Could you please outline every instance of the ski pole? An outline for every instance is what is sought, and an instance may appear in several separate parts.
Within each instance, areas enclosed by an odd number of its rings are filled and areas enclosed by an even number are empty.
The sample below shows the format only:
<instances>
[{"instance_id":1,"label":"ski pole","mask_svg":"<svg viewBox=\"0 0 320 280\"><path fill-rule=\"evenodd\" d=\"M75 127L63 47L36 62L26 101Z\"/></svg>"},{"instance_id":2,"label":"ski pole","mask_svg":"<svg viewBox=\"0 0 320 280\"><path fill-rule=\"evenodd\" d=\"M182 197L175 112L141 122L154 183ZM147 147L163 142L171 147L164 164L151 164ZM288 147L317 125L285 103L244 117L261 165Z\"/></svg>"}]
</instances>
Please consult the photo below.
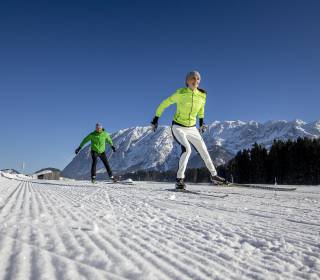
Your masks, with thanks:
<instances>
[{"instance_id":1,"label":"ski pole","mask_svg":"<svg viewBox=\"0 0 320 280\"><path fill-rule=\"evenodd\" d=\"M113 154L113 151L111 151L111 153L108 159L109 164L110 162L110 160Z\"/></svg>"}]
</instances>

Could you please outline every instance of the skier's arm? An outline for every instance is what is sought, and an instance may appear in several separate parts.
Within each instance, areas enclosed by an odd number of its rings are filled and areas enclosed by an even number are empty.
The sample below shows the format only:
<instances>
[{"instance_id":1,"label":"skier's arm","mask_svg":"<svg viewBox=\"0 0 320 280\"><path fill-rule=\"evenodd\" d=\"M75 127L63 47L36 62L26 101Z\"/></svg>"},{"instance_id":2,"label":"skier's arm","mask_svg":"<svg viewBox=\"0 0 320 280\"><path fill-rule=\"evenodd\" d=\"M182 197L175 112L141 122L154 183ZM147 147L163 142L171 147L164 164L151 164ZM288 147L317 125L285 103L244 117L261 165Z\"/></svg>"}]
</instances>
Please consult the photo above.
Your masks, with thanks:
<instances>
[{"instance_id":1,"label":"skier's arm","mask_svg":"<svg viewBox=\"0 0 320 280\"><path fill-rule=\"evenodd\" d=\"M178 98L178 94L179 90L178 90L168 98L163 101L158 107L156 111L155 117L153 119L151 123L154 133L157 129L158 125L158 120L159 118L162 114L165 109L171 105L177 102Z\"/></svg>"},{"instance_id":2,"label":"skier's arm","mask_svg":"<svg viewBox=\"0 0 320 280\"><path fill-rule=\"evenodd\" d=\"M105 142L106 141L111 147L113 146L113 142L110 136L107 132L105 132L106 138Z\"/></svg>"},{"instance_id":3,"label":"skier's arm","mask_svg":"<svg viewBox=\"0 0 320 280\"><path fill-rule=\"evenodd\" d=\"M156 115L155 116L159 118L162 114L165 109L171 105L177 102L178 98L178 92L176 92L173 94L168 98L163 101L158 107L156 111Z\"/></svg>"},{"instance_id":4,"label":"skier's arm","mask_svg":"<svg viewBox=\"0 0 320 280\"><path fill-rule=\"evenodd\" d=\"M82 141L79 146L81 148L88 142L91 140L91 133L85 137Z\"/></svg>"},{"instance_id":5,"label":"skier's arm","mask_svg":"<svg viewBox=\"0 0 320 280\"><path fill-rule=\"evenodd\" d=\"M198 112L198 118L200 119L204 119L205 107L206 101L206 99L200 108Z\"/></svg>"},{"instance_id":6,"label":"skier's arm","mask_svg":"<svg viewBox=\"0 0 320 280\"><path fill-rule=\"evenodd\" d=\"M110 136L106 131L105 133L106 139L105 140L110 146L113 152L117 151L115 150L117 149L113 146L113 142Z\"/></svg>"},{"instance_id":7,"label":"skier's arm","mask_svg":"<svg viewBox=\"0 0 320 280\"><path fill-rule=\"evenodd\" d=\"M201 118L203 121L204 118L205 106L205 102L201 107L198 113L199 122Z\"/></svg>"},{"instance_id":8,"label":"skier's arm","mask_svg":"<svg viewBox=\"0 0 320 280\"><path fill-rule=\"evenodd\" d=\"M199 130L202 134L206 129L206 127L204 123L204 116L205 106L205 102L204 102L200 109L198 113L199 123Z\"/></svg>"}]
</instances>

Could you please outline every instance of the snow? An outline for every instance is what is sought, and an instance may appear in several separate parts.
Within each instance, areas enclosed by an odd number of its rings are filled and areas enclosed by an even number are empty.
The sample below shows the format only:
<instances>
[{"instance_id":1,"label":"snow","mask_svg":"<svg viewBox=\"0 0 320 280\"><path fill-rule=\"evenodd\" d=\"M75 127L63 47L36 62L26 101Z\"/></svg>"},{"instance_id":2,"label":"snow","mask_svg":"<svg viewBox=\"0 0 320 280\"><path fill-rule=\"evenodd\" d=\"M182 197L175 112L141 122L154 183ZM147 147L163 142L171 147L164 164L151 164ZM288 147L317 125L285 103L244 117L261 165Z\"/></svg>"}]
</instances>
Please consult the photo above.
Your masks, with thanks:
<instances>
[{"instance_id":1,"label":"snow","mask_svg":"<svg viewBox=\"0 0 320 280\"><path fill-rule=\"evenodd\" d=\"M211 279L320 279L320 186L299 186L297 191L285 192L229 187L217 187L205 185L190 185L188 189L201 192L201 195L174 193L166 191L174 185L167 183L138 182L133 186L100 183L93 185L86 181L47 181L16 177L2 173L4 177L0 177L0 279ZM228 194L227 198L218 198L224 194Z\"/></svg>"}]
</instances>

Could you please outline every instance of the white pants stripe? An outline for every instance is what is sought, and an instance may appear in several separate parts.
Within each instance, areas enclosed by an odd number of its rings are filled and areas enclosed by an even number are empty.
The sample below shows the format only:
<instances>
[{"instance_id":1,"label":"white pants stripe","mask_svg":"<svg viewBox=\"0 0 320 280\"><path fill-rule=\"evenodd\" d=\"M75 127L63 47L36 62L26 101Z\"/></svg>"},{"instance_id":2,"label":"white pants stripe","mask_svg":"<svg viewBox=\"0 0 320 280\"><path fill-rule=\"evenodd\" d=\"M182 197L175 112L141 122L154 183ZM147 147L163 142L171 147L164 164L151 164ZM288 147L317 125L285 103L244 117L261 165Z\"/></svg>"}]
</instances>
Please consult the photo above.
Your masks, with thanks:
<instances>
[{"instance_id":1,"label":"white pants stripe","mask_svg":"<svg viewBox=\"0 0 320 280\"><path fill-rule=\"evenodd\" d=\"M183 151L180 158L179 163L179 168L177 174L177 178L185 178L185 172L187 165L189 159L192 151L190 143L193 145L198 152L205 163L206 166L210 172L213 176L217 174L217 172L214 166L204 141L201 136L197 128L195 127L184 127L177 125L172 125L172 131L173 135L176 140L182 147Z\"/></svg>"}]
</instances>

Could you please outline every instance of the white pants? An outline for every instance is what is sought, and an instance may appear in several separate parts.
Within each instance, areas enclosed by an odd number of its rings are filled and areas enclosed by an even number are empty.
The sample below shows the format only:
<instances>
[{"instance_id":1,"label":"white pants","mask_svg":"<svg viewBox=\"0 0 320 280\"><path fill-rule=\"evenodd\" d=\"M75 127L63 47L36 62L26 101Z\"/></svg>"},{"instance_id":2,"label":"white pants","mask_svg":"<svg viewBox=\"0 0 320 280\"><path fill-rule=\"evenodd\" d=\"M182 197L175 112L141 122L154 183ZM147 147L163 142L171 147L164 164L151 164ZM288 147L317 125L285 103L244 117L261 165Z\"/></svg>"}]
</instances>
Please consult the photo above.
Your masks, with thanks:
<instances>
[{"instance_id":1,"label":"white pants","mask_svg":"<svg viewBox=\"0 0 320 280\"><path fill-rule=\"evenodd\" d=\"M213 176L217 174L217 172L214 166L204 141L201 136L197 128L195 127L184 127L177 125L172 125L172 133L175 139L181 146L182 152L179 163L179 168L177 174L177 178L185 178L185 172L189 158L191 154L191 147L190 142L200 155L204 161L206 166L210 172Z\"/></svg>"}]
</instances>

